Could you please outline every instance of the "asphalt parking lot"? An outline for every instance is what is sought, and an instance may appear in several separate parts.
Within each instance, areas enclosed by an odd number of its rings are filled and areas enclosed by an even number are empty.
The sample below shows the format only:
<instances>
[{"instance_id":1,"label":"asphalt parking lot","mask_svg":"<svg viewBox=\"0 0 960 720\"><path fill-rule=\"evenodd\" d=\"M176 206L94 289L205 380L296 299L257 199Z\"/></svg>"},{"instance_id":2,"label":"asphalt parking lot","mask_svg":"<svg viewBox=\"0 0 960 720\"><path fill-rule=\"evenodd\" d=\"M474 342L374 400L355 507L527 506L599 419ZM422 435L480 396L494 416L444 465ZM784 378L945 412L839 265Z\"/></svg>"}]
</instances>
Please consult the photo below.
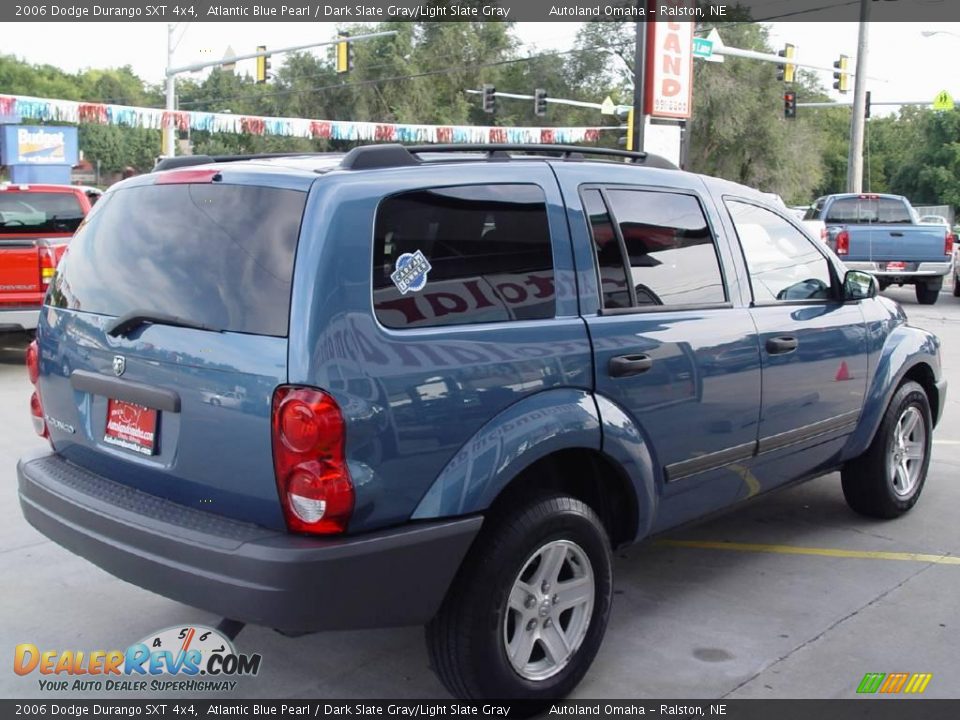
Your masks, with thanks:
<instances>
[{"instance_id":1,"label":"asphalt parking lot","mask_svg":"<svg viewBox=\"0 0 960 720\"><path fill-rule=\"evenodd\" d=\"M866 672L933 673L924 697L960 697L960 535L957 522L960 500L960 304L946 289L936 306L917 306L912 289L891 289L885 294L903 302L912 323L938 333L943 341L943 364L951 386L943 419L936 432L931 467L922 499L912 512L895 521L871 521L853 514L844 503L837 474L757 500L719 518L621 553L616 564L616 595L611 623L596 663L575 694L579 698L850 698ZM0 600L0 697L80 697L84 694L40 693L36 676L15 676L11 664L15 644L29 642L43 649L121 649L156 630L185 623L215 624L220 619L123 583L43 538L22 519L17 501L15 463L20 452L45 445L32 431L27 405L30 389L22 359L26 338L0 334L0 552L3 590ZM330 633L290 639L263 628L250 627L237 638L239 650L263 654L261 674L242 682L230 697L393 698L446 698L444 690L430 671L420 629ZM719 550L711 543L736 543Z\"/></svg>"}]
</instances>

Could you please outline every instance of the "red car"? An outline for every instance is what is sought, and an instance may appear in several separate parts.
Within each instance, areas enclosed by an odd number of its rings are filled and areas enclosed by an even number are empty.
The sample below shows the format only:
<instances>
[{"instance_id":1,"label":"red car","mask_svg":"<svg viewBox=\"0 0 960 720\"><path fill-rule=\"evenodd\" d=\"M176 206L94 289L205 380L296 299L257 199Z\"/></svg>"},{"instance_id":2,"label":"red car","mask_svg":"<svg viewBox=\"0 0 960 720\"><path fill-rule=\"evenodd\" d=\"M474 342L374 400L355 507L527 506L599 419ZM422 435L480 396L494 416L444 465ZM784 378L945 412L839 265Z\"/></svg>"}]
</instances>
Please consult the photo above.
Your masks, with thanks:
<instances>
[{"instance_id":1,"label":"red car","mask_svg":"<svg viewBox=\"0 0 960 720\"><path fill-rule=\"evenodd\" d=\"M57 264L65 251L69 240L91 207L91 198L84 188L65 185L25 184L2 183L0 187L0 331L34 330L37 326L39 310Z\"/></svg>"}]
</instances>

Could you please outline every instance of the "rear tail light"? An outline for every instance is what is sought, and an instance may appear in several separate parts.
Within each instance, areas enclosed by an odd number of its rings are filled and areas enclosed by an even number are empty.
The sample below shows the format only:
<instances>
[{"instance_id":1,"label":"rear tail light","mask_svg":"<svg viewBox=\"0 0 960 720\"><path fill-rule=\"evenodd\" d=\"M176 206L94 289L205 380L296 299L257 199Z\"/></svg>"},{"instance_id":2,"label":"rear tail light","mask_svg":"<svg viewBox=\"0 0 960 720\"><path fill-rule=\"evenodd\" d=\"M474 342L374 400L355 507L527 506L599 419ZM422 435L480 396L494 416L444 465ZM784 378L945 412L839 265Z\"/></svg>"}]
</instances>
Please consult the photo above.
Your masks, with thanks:
<instances>
[{"instance_id":1,"label":"rear tail light","mask_svg":"<svg viewBox=\"0 0 960 720\"><path fill-rule=\"evenodd\" d=\"M53 248L48 246L39 248L40 280L43 286L49 285L54 275L57 262L57 257Z\"/></svg>"},{"instance_id":2,"label":"rear tail light","mask_svg":"<svg viewBox=\"0 0 960 720\"><path fill-rule=\"evenodd\" d=\"M331 396L314 388L295 386L283 386L275 390L272 407L272 440L276 481L288 528L293 531L317 534L330 534L345 532L353 510L355 495L345 459L345 424L339 407Z\"/></svg>"},{"instance_id":3,"label":"rear tail light","mask_svg":"<svg viewBox=\"0 0 960 720\"><path fill-rule=\"evenodd\" d=\"M849 232L846 230L841 230L836 237L836 249L835 251L837 255L845 255L849 254Z\"/></svg>"},{"instance_id":4,"label":"rear tail light","mask_svg":"<svg viewBox=\"0 0 960 720\"><path fill-rule=\"evenodd\" d=\"M30 405L31 417L35 431L40 437L49 438L49 434L45 420L41 401L37 390L32 393L30 400Z\"/></svg>"},{"instance_id":5,"label":"rear tail light","mask_svg":"<svg viewBox=\"0 0 960 720\"><path fill-rule=\"evenodd\" d=\"M26 350L25 359L29 377L31 384L36 385L39 377L39 353L37 341L33 340L29 344Z\"/></svg>"},{"instance_id":6,"label":"rear tail light","mask_svg":"<svg viewBox=\"0 0 960 720\"><path fill-rule=\"evenodd\" d=\"M30 381L35 387L30 399L30 407L31 417L35 431L40 437L49 438L49 434L37 385L39 377L39 352L37 340L33 340L27 347L25 360Z\"/></svg>"},{"instance_id":7,"label":"rear tail light","mask_svg":"<svg viewBox=\"0 0 960 720\"><path fill-rule=\"evenodd\" d=\"M944 254L949 256L953 254L953 250L955 239L954 233L948 232L945 239Z\"/></svg>"}]
</instances>

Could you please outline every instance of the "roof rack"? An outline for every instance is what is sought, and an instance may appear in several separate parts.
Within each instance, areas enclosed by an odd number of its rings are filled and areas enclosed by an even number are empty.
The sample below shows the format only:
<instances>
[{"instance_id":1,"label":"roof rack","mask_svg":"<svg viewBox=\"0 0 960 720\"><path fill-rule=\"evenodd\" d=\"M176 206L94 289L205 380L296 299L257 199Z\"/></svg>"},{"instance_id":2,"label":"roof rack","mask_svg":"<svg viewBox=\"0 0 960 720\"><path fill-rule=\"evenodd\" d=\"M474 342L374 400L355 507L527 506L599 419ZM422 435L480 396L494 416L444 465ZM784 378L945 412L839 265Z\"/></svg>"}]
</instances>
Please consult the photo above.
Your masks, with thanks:
<instances>
[{"instance_id":1,"label":"roof rack","mask_svg":"<svg viewBox=\"0 0 960 720\"><path fill-rule=\"evenodd\" d=\"M318 155L329 155L333 153L300 152L261 153L229 155L194 155L159 158L151 172L155 172L202 164L233 162L258 159L307 156Z\"/></svg>"},{"instance_id":2,"label":"roof rack","mask_svg":"<svg viewBox=\"0 0 960 720\"><path fill-rule=\"evenodd\" d=\"M423 162L416 156L423 153L484 152L487 160L512 160L510 153L543 154L565 160L583 160L585 156L594 156L624 158L634 163L650 167L675 170L680 168L663 157L647 153L608 148L570 145L491 143L414 145L409 146L394 143L360 146L353 149L344 156L340 168L349 170L400 167L417 165Z\"/></svg>"}]
</instances>

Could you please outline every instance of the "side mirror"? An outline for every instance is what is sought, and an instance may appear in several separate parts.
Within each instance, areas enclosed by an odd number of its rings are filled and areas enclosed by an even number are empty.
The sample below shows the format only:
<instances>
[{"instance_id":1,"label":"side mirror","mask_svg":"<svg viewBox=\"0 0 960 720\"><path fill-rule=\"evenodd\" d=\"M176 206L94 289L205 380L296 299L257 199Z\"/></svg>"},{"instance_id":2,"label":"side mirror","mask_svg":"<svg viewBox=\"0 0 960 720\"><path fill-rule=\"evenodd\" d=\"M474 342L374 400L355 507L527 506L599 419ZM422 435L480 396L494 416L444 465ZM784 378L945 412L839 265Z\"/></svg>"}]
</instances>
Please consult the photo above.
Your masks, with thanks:
<instances>
[{"instance_id":1,"label":"side mirror","mask_svg":"<svg viewBox=\"0 0 960 720\"><path fill-rule=\"evenodd\" d=\"M843 284L843 296L845 301L854 301L876 297L879 292L877 281L873 275L865 272L854 270L850 270L845 273Z\"/></svg>"}]
</instances>

